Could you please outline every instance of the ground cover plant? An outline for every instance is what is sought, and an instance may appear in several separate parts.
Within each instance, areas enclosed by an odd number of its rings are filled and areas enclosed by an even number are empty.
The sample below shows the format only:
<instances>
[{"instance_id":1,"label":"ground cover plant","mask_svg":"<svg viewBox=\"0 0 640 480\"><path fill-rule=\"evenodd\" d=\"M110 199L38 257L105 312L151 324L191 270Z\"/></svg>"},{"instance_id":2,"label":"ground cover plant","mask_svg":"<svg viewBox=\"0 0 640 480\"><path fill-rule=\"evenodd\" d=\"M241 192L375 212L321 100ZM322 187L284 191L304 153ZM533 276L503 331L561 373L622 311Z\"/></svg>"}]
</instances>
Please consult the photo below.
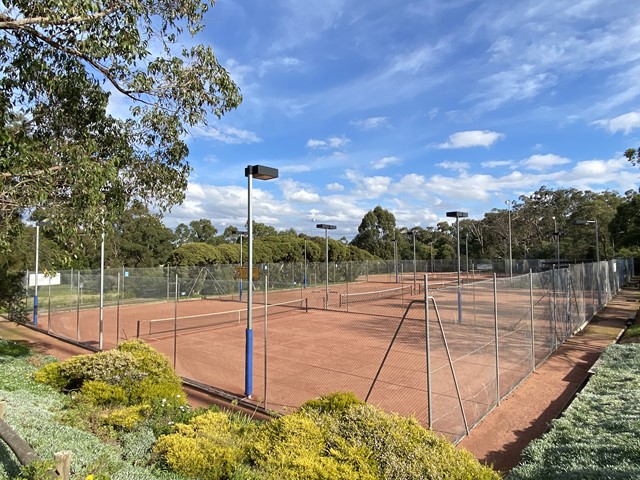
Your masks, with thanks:
<instances>
[{"instance_id":1,"label":"ground cover plant","mask_svg":"<svg viewBox=\"0 0 640 480\"><path fill-rule=\"evenodd\" d=\"M603 354L595 375L568 408L562 417L554 421L551 430L541 438L532 442L523 453L524 461L509 473L509 480L531 480L555 478L569 479L593 479L636 478L640 469L640 438L638 434L640 427L640 343L621 344L609 346Z\"/></svg>"},{"instance_id":2,"label":"ground cover plant","mask_svg":"<svg viewBox=\"0 0 640 480\"><path fill-rule=\"evenodd\" d=\"M72 450L72 479L116 480L241 479L257 480L320 479L332 480L425 479L449 478L498 479L499 475L490 468L482 466L468 452L456 449L451 443L420 426L416 420L386 413L362 402L351 393L337 393L307 402L297 411L268 422L257 422L242 414L209 409L193 410L186 404L179 380L164 357L147 345L136 340L124 342L115 350L73 357L59 363L49 356L33 355L22 345L0 340L0 398L7 403L6 421L35 449L44 462L22 470L10 451L0 441L0 480L15 478L37 479L57 451Z\"/></svg>"},{"instance_id":3,"label":"ground cover plant","mask_svg":"<svg viewBox=\"0 0 640 480\"><path fill-rule=\"evenodd\" d=\"M31 445L43 461L43 465L37 465L30 469L22 469L13 454L4 443L0 441L0 480L21 478L38 479L43 467L50 467L55 451L72 450L72 479L117 480L179 480L184 477L159 469L148 461L156 438L151 427L144 425L132 432L111 430L111 438L106 438L106 429L99 435L86 429L90 422L79 422L75 425L68 423L69 412L77 408L84 409L81 405L82 401L78 395L65 394L35 379L39 371L52 371L50 365L61 365L54 358L30 353L29 349L17 343L0 339L0 399L6 402L5 421L23 438Z\"/></svg>"}]
</instances>

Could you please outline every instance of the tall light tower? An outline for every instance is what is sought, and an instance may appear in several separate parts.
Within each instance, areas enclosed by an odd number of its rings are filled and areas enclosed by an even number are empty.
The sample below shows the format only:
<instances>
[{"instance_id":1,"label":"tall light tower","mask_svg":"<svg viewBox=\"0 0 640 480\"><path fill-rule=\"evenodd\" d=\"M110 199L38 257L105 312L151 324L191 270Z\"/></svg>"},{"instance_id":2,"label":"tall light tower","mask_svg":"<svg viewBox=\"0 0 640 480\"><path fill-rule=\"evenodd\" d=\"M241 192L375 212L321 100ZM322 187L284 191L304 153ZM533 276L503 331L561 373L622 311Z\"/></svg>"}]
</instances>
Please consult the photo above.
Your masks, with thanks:
<instances>
[{"instance_id":1,"label":"tall light tower","mask_svg":"<svg viewBox=\"0 0 640 480\"><path fill-rule=\"evenodd\" d=\"M583 225L594 224L595 228L595 238L596 260L596 278L598 290L598 305L600 309L602 306L602 301L601 288L599 274L600 270L599 265L600 260L599 253L598 223L597 219L595 220L588 220L580 219L575 221L575 225Z\"/></svg>"},{"instance_id":2,"label":"tall light tower","mask_svg":"<svg viewBox=\"0 0 640 480\"><path fill-rule=\"evenodd\" d=\"M253 340L252 321L253 291L252 287L253 283L253 229L252 206L252 179L267 180L278 178L278 169L260 165L248 165L245 169L245 175L248 180L248 265L247 269L248 273L247 317L247 322L245 344L245 395L250 398L252 394Z\"/></svg>"},{"instance_id":3,"label":"tall light tower","mask_svg":"<svg viewBox=\"0 0 640 480\"><path fill-rule=\"evenodd\" d=\"M511 218L511 211L512 207L515 203L514 201L508 200L504 202L508 208L508 238L509 246L508 244L509 258L509 272L511 278L513 276L512 259L512 241Z\"/></svg>"},{"instance_id":4,"label":"tall light tower","mask_svg":"<svg viewBox=\"0 0 640 480\"><path fill-rule=\"evenodd\" d=\"M243 262L243 238L247 233L247 231L239 231L239 229L236 233L240 238L240 268L241 272L239 282L239 301L242 302L243 288L243 276L242 272Z\"/></svg>"},{"instance_id":5,"label":"tall light tower","mask_svg":"<svg viewBox=\"0 0 640 480\"><path fill-rule=\"evenodd\" d=\"M35 261L35 268L34 291L33 314L33 321L34 325L38 325L38 287L39 265L39 225L40 224L36 223L36 238Z\"/></svg>"},{"instance_id":6,"label":"tall light tower","mask_svg":"<svg viewBox=\"0 0 640 480\"><path fill-rule=\"evenodd\" d=\"M337 228L335 225L325 224L317 224L315 228L320 228L325 230L325 260L326 268L325 291L325 309L328 309L329 291L328 292L329 276L329 265L328 234L328 230L333 230Z\"/></svg>"},{"instance_id":7,"label":"tall light tower","mask_svg":"<svg viewBox=\"0 0 640 480\"><path fill-rule=\"evenodd\" d=\"M462 218L468 217L468 213L459 211L451 211L446 213L447 217L456 219L457 241L457 274L458 296L458 322L462 324L462 315L461 292L461 283L460 272L461 268L460 257L460 232L459 219Z\"/></svg>"},{"instance_id":8,"label":"tall light tower","mask_svg":"<svg viewBox=\"0 0 640 480\"><path fill-rule=\"evenodd\" d=\"M416 235L415 228L412 232L413 242L412 240L413 246L413 274L414 272L413 278L414 290L416 286Z\"/></svg>"}]
</instances>

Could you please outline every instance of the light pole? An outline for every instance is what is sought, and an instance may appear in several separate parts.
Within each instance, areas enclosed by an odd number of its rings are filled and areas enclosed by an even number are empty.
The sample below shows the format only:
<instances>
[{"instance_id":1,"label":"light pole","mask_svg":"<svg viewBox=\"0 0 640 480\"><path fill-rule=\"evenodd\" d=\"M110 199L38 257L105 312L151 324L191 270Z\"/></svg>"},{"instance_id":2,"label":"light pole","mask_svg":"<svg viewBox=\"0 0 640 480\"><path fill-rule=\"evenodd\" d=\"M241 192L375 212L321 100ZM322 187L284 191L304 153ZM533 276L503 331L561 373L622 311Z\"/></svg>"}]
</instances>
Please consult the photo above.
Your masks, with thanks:
<instances>
[{"instance_id":1,"label":"light pole","mask_svg":"<svg viewBox=\"0 0 640 480\"><path fill-rule=\"evenodd\" d=\"M38 325L38 286L39 264L39 224L36 223L36 240L35 263L35 269L34 292L33 317L33 321L34 325Z\"/></svg>"},{"instance_id":2,"label":"light pole","mask_svg":"<svg viewBox=\"0 0 640 480\"><path fill-rule=\"evenodd\" d=\"M414 273L413 277L414 290L416 287L416 239L415 230L416 229L412 230L413 244L413 269Z\"/></svg>"},{"instance_id":3,"label":"light pole","mask_svg":"<svg viewBox=\"0 0 640 480\"><path fill-rule=\"evenodd\" d=\"M598 290L598 307L601 308L602 306L601 289L599 275L600 268L599 267L599 263L600 259L599 254L598 224L598 220L588 220L580 219L575 221L575 225L583 225L594 224L595 228L595 237L596 259L596 278Z\"/></svg>"},{"instance_id":4,"label":"light pole","mask_svg":"<svg viewBox=\"0 0 640 480\"><path fill-rule=\"evenodd\" d=\"M465 235L465 253L466 263L466 267L467 279L468 277L469 269L469 265L468 246L468 235Z\"/></svg>"},{"instance_id":5,"label":"light pole","mask_svg":"<svg viewBox=\"0 0 640 480\"><path fill-rule=\"evenodd\" d=\"M304 287L306 290L307 286L307 240L305 237L304 242L304 276L303 281Z\"/></svg>"},{"instance_id":6,"label":"light pole","mask_svg":"<svg viewBox=\"0 0 640 480\"><path fill-rule=\"evenodd\" d=\"M278 169L260 165L248 165L245 169L245 175L248 180L248 284L247 307L247 323L245 345L245 395L250 398L252 394L252 387L253 333L252 329L253 277L253 255L252 246L253 240L252 197L252 179L267 180L273 179L278 177Z\"/></svg>"},{"instance_id":7,"label":"light pole","mask_svg":"<svg viewBox=\"0 0 640 480\"><path fill-rule=\"evenodd\" d=\"M99 311L99 350L102 351L103 347L103 321L104 299L104 241L105 237L104 226L104 219L103 221L103 227L101 235L101 249L100 272L100 288Z\"/></svg>"},{"instance_id":8,"label":"light pole","mask_svg":"<svg viewBox=\"0 0 640 480\"><path fill-rule=\"evenodd\" d=\"M508 207L508 234L509 248L508 246L509 254L509 269L510 277L514 276L513 275L512 260L512 247L511 224L511 209L514 202L510 200L505 201L505 203Z\"/></svg>"},{"instance_id":9,"label":"light pole","mask_svg":"<svg viewBox=\"0 0 640 480\"><path fill-rule=\"evenodd\" d=\"M434 253L433 242L433 238L430 242L430 248L431 266L431 271L433 274L434 270Z\"/></svg>"},{"instance_id":10,"label":"light pole","mask_svg":"<svg viewBox=\"0 0 640 480\"><path fill-rule=\"evenodd\" d=\"M397 253L397 241L395 237L395 231L394 233L394 237L392 241L393 243L394 272L395 276L395 283L398 283L398 274Z\"/></svg>"},{"instance_id":11,"label":"light pole","mask_svg":"<svg viewBox=\"0 0 640 480\"><path fill-rule=\"evenodd\" d=\"M456 218L457 242L457 274L458 296L458 319L459 323L462 323L462 314L461 295L460 262L460 232L459 219L461 218L468 217L468 213L459 211L449 211L451 212L446 212L446 216L450 218Z\"/></svg>"},{"instance_id":12,"label":"light pole","mask_svg":"<svg viewBox=\"0 0 640 480\"><path fill-rule=\"evenodd\" d=\"M556 243L556 262L557 268L559 268L560 256L560 244L559 246L560 233L558 230L557 225L556 218L557 217L553 216L554 224L554 236Z\"/></svg>"},{"instance_id":13,"label":"light pole","mask_svg":"<svg viewBox=\"0 0 640 480\"><path fill-rule=\"evenodd\" d=\"M325 230L325 260L326 268L325 291L325 309L328 309L328 302L329 296L328 292L329 274L329 258L328 251L329 253L328 246L328 230L333 230L337 228L335 225L325 224L317 224L315 228L320 228Z\"/></svg>"},{"instance_id":14,"label":"light pole","mask_svg":"<svg viewBox=\"0 0 640 480\"><path fill-rule=\"evenodd\" d=\"M239 235L240 239L240 270L241 272L239 282L239 301L242 302L243 284L242 280L243 274L242 268L243 266L243 237L248 233L245 231L236 231L237 235Z\"/></svg>"}]
</instances>

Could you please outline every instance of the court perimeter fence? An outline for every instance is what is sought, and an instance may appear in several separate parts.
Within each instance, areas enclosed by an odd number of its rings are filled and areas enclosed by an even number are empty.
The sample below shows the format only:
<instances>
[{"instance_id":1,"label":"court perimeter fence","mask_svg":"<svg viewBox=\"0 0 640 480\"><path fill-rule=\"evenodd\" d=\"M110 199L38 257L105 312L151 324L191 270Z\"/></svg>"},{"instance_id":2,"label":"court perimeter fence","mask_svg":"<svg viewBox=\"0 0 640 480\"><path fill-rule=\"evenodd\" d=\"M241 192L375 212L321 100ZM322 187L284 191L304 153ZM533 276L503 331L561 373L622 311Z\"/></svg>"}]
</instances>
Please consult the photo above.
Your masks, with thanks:
<instances>
[{"instance_id":1,"label":"court perimeter fence","mask_svg":"<svg viewBox=\"0 0 640 480\"><path fill-rule=\"evenodd\" d=\"M265 369L255 372L255 393L250 401L277 412L286 412L310 398L335 391L351 390L359 397L386 410L416 417L421 423L458 441L568 338L581 329L634 275L632 260L622 259L591 263L570 264L557 269L553 262L531 261L514 266L514 276L505 275L504 262L474 261L458 275L452 262L436 266L430 261L330 263L328 279L325 263L259 265L252 285L256 338L264 338L264 348L256 348L255 364ZM61 271L54 282L38 280L39 312L37 326L48 332L99 349L113 348L126 338L141 338L170 358L179 376L242 397L247 286L236 267L218 265L203 267L106 270L103 276L94 271ZM100 307L100 280L105 288ZM29 286L28 298L33 299L34 289ZM267 314L271 320L267 338Z\"/></svg>"}]
</instances>

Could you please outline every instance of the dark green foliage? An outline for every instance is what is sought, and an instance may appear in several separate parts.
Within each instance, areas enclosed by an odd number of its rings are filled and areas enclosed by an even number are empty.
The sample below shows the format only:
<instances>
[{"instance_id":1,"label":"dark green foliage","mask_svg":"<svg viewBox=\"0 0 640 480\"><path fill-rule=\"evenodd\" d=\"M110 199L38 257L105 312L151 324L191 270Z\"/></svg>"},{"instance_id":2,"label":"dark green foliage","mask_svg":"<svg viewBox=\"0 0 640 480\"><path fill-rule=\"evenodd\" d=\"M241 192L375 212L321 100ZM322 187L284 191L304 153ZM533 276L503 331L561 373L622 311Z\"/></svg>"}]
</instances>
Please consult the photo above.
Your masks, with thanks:
<instances>
[{"instance_id":1,"label":"dark green foliage","mask_svg":"<svg viewBox=\"0 0 640 480\"><path fill-rule=\"evenodd\" d=\"M204 266L219 263L222 258L220 254L216 248L206 243L187 243L174 250L167 261L167 265L176 266Z\"/></svg>"},{"instance_id":2,"label":"dark green foliage","mask_svg":"<svg viewBox=\"0 0 640 480\"><path fill-rule=\"evenodd\" d=\"M15 357L21 357L30 355L30 349L25 345L21 343L17 342L10 341L0 338L0 357L4 356Z\"/></svg>"}]
</instances>

